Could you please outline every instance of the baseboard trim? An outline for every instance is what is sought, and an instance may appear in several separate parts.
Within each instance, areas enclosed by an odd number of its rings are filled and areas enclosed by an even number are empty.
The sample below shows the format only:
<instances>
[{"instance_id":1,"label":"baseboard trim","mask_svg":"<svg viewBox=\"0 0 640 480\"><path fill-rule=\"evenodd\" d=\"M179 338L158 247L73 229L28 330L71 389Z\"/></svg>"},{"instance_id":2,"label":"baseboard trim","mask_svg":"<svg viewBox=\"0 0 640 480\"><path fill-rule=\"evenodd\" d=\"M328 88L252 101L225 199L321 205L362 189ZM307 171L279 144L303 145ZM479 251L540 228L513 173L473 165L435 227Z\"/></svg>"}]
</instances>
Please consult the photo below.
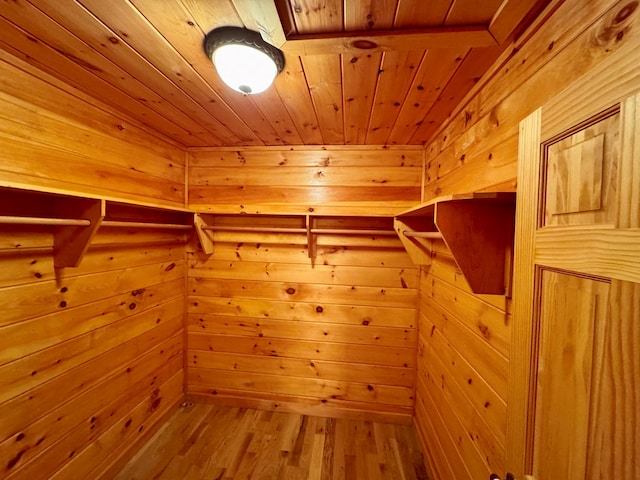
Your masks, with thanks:
<instances>
[{"instance_id":1,"label":"baseboard trim","mask_svg":"<svg viewBox=\"0 0 640 480\"><path fill-rule=\"evenodd\" d=\"M399 424L413 424L413 412L409 409L405 412L363 409L350 405L336 405L303 399L299 401L295 401L273 397L249 397L242 395L222 394L210 395L198 393L187 393L186 400L195 403L203 403L244 408L251 408L270 411L278 411L323 417L341 418Z\"/></svg>"}]
</instances>

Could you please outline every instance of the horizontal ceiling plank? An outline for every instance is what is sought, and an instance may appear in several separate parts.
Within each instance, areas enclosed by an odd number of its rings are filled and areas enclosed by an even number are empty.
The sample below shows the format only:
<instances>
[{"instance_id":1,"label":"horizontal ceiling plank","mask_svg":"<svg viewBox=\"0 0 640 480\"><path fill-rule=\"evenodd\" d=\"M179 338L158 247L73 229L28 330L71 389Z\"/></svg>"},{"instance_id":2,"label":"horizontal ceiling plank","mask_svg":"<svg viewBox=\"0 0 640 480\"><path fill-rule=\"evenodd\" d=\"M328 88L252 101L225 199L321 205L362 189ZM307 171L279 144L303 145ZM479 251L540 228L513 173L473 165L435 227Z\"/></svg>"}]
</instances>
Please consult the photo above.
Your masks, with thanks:
<instances>
[{"instance_id":1,"label":"horizontal ceiling plank","mask_svg":"<svg viewBox=\"0 0 640 480\"><path fill-rule=\"evenodd\" d=\"M102 55L119 67L118 77L137 88L142 85L141 91L148 89L154 93L147 99L146 104L202 140L207 144L223 144L216 135L216 130L220 129L220 123L210 115L160 72L151 65L126 43L83 7L73 1L62 10L46 0L29 0L33 5L64 28L71 32L93 50L88 49L83 59L94 64L93 58L98 58L100 63L106 63L97 55ZM79 55L82 50L74 49L74 54ZM136 92L135 97L140 98L140 93ZM57 33L56 38L63 37Z\"/></svg>"},{"instance_id":2,"label":"horizontal ceiling plank","mask_svg":"<svg viewBox=\"0 0 640 480\"><path fill-rule=\"evenodd\" d=\"M400 113L402 105L421 63L424 52L420 51L405 51L401 52L384 52L380 74L367 134L366 143L371 144L385 144L393 126Z\"/></svg>"},{"instance_id":3,"label":"horizontal ceiling plank","mask_svg":"<svg viewBox=\"0 0 640 480\"><path fill-rule=\"evenodd\" d=\"M297 31L301 34L312 34L316 33L342 31L343 29L343 9L342 0L326 0L319 2L316 0L288 0Z\"/></svg>"},{"instance_id":4,"label":"horizontal ceiling plank","mask_svg":"<svg viewBox=\"0 0 640 480\"><path fill-rule=\"evenodd\" d=\"M420 29L361 31L303 35L296 35L289 37L282 48L286 54L303 56L307 55L371 53L389 51L423 50L435 48L484 47L496 46L496 41L485 26L467 26L465 27L444 27Z\"/></svg>"},{"instance_id":5,"label":"horizontal ceiling plank","mask_svg":"<svg viewBox=\"0 0 640 480\"><path fill-rule=\"evenodd\" d=\"M194 138L191 134L163 116L157 113L144 104L139 102L108 82L96 76L57 50L34 38L31 34L20 29L4 19L0 17L0 43L3 49L43 71L59 79L82 92L107 100L109 105L134 118L139 119L141 123L182 144L189 142L194 145L206 145L203 141Z\"/></svg>"},{"instance_id":6,"label":"horizontal ceiling plank","mask_svg":"<svg viewBox=\"0 0 640 480\"><path fill-rule=\"evenodd\" d=\"M415 28L427 26L437 26L442 25L451 7L452 0L432 0L426 1L404 0L399 0L394 25L397 28Z\"/></svg>"},{"instance_id":7,"label":"horizontal ceiling plank","mask_svg":"<svg viewBox=\"0 0 640 480\"><path fill-rule=\"evenodd\" d=\"M541 0L504 0L490 23L489 30L499 44L504 42L520 23L523 19L536 5Z\"/></svg>"},{"instance_id":8,"label":"horizontal ceiling plank","mask_svg":"<svg viewBox=\"0 0 640 480\"><path fill-rule=\"evenodd\" d=\"M441 94L440 101L435 104L428 114L430 121L422 123L411 138L410 143L424 143L428 141L454 108L462 101L466 94L480 79L484 73L497 59L505 47L497 47L482 49L471 49L451 80Z\"/></svg>"},{"instance_id":9,"label":"horizontal ceiling plank","mask_svg":"<svg viewBox=\"0 0 640 480\"><path fill-rule=\"evenodd\" d=\"M150 22L147 9L140 9L139 5L144 2L136 0L135 4L128 2L104 2L100 0L80 0L82 4L106 25L114 31L151 64L156 68L219 121L220 127L217 132L218 137L227 144L260 144L261 142L243 121L236 115L207 83L195 73L192 67L175 49L167 39L166 33L160 31ZM184 20L186 14L166 9L163 13L165 20L175 29L182 25L190 26ZM203 33L199 32L199 40L191 47L200 53L206 59L202 46ZM147 8L157 7L167 3L157 1Z\"/></svg>"},{"instance_id":10,"label":"horizontal ceiling plank","mask_svg":"<svg viewBox=\"0 0 640 480\"><path fill-rule=\"evenodd\" d=\"M344 144L344 130L343 107L341 76L341 65L340 56L334 55L319 55L315 56L302 57L303 66L315 108L324 144Z\"/></svg>"},{"instance_id":11,"label":"horizontal ceiling plank","mask_svg":"<svg viewBox=\"0 0 640 480\"><path fill-rule=\"evenodd\" d=\"M390 134L387 143L401 145L410 143L411 138L416 129L425 122L427 114L431 109L457 70L468 53L468 49L460 48L458 49L436 50L429 50L418 69L416 76Z\"/></svg>"},{"instance_id":12,"label":"horizontal ceiling plank","mask_svg":"<svg viewBox=\"0 0 640 480\"><path fill-rule=\"evenodd\" d=\"M277 47L281 47L285 43L286 39L274 1L236 0L232 1L242 21L247 28L259 32L264 40Z\"/></svg>"},{"instance_id":13,"label":"horizontal ceiling plank","mask_svg":"<svg viewBox=\"0 0 640 480\"><path fill-rule=\"evenodd\" d=\"M276 79L274 83L275 89L295 123L298 127L298 131L304 144L311 145L318 145L323 143L322 137L306 79L300 59L296 58L295 60L287 62L283 71Z\"/></svg>"},{"instance_id":14,"label":"horizontal ceiling plank","mask_svg":"<svg viewBox=\"0 0 640 480\"><path fill-rule=\"evenodd\" d=\"M265 145L278 145L283 143L281 136L273 127L272 123L251 99L256 96L248 96L232 90L223 83L210 60L204 53L201 47L205 32L224 25L239 26L244 25L234 8L228 2L204 2L197 0L135 0L137 6L174 47L189 63L195 71L216 93L236 115L244 121ZM183 15L187 21L182 23L183 28L179 29L176 23L168 21L166 13L167 9L176 9L176 16ZM215 109L215 104L210 106Z\"/></svg>"}]
</instances>

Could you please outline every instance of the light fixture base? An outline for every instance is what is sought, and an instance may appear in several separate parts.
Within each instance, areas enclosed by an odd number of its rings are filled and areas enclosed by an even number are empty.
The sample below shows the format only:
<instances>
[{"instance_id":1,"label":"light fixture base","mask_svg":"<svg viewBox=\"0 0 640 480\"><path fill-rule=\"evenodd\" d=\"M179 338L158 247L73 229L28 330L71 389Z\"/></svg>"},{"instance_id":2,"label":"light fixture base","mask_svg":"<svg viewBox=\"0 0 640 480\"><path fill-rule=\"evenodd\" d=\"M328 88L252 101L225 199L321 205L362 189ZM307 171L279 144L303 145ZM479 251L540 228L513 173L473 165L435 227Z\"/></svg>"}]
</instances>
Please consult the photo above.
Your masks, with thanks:
<instances>
[{"instance_id":1,"label":"light fixture base","mask_svg":"<svg viewBox=\"0 0 640 480\"><path fill-rule=\"evenodd\" d=\"M283 70L285 63L285 58L282 51L263 40L259 32L240 27L225 26L214 29L205 36L204 43L204 49L207 55L212 61L223 81L229 86L240 93L249 94L260 93L269 87L277 75Z\"/></svg>"}]
</instances>

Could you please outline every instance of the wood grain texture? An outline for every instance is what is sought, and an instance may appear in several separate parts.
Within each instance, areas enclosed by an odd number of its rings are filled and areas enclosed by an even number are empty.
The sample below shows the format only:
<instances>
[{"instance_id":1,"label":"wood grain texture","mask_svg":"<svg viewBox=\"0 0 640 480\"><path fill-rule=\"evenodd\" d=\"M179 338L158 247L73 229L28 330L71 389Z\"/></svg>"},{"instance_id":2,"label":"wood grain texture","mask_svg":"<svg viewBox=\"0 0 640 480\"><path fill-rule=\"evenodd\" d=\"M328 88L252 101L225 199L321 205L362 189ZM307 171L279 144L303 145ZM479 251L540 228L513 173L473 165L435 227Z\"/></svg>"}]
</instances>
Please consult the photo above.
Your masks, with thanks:
<instances>
[{"instance_id":1,"label":"wood grain texture","mask_svg":"<svg viewBox=\"0 0 640 480\"><path fill-rule=\"evenodd\" d=\"M640 336L638 328L640 289L637 283L613 281L610 288L609 305L611 312L610 323L600 337L593 340L599 345L594 356L594 367L591 380L596 386L593 392L594 398L601 399L590 406L592 415L589 426L593 430L588 440L588 450L587 469L594 477L604 472L611 472L615 475L632 478L640 474L638 427L640 413L637 389L628 387L640 384L640 367L638 351L640 344ZM623 378L625 381L601 381L605 375L611 378ZM596 424L592 419L606 417L609 421Z\"/></svg>"},{"instance_id":2,"label":"wood grain texture","mask_svg":"<svg viewBox=\"0 0 640 480\"><path fill-rule=\"evenodd\" d=\"M368 31L354 31L347 33L340 32L329 34L295 35L290 36L283 49L286 54L301 56L311 56L331 53L336 54L353 54L360 53L362 48L357 46L357 42L368 41L375 45L367 47L367 51L374 53L383 52L422 51L426 50L452 47L486 47L495 45L496 41L489 31L483 27L471 27L419 29Z\"/></svg>"},{"instance_id":3,"label":"wood grain texture","mask_svg":"<svg viewBox=\"0 0 640 480\"><path fill-rule=\"evenodd\" d=\"M186 147L210 146L360 144L421 144L447 117L490 65L498 51L505 47L522 18L526 26L537 16L544 2L481 2L441 0L424 5L422 0L371 0L317 2L280 0L269 7L246 0L223 0L211 5L192 0L119 0L108 6L97 0L83 0L65 8L44 0L29 0L7 5L1 20L0 49L51 75L56 79L151 128L157 135ZM285 50L285 68L268 91L252 97L240 94L225 86L201 47L207 32L223 25L254 29ZM425 89L408 93L414 77L428 80L414 85ZM451 60L460 57L461 68L451 70ZM502 46L495 50L485 47L496 44L496 37ZM425 100L421 92L428 92L432 98ZM419 61L428 54L429 62Z\"/></svg>"},{"instance_id":4,"label":"wood grain texture","mask_svg":"<svg viewBox=\"0 0 640 480\"><path fill-rule=\"evenodd\" d=\"M336 249L319 244L315 263L307 257L304 245L273 243L273 235L254 232L248 238L217 236L212 255L204 256L197 248L190 252L188 291L188 392L213 401L234 399L249 406L337 416L367 415L396 420L411 414L415 373L417 274L397 240L383 246L370 236L360 236L358 241ZM363 220L345 218L319 218L317 228L336 226L352 228ZM267 219L275 226L295 225L299 218L282 216ZM220 222L237 225L250 217L224 217ZM264 224L264 217L256 220Z\"/></svg>"},{"instance_id":5,"label":"wood grain texture","mask_svg":"<svg viewBox=\"0 0 640 480\"><path fill-rule=\"evenodd\" d=\"M543 265L552 265L559 268L624 280L638 282L640 278L640 250L638 246L640 242L640 230L632 229L613 235L610 227L602 228L597 227L576 229L569 227L564 228L560 227L555 228L551 231L541 231L536 235L535 262ZM588 248L589 258L584 258L584 254L580 255L581 248Z\"/></svg>"},{"instance_id":6,"label":"wood grain texture","mask_svg":"<svg viewBox=\"0 0 640 480\"><path fill-rule=\"evenodd\" d=\"M0 329L0 457L2 461L2 477L6 479L91 477L98 478L100 469L126 453L137 440L152 432L156 423L183 395L184 373L184 235L143 234L143 247L133 239L132 232L99 231L84 257L88 260L77 269L55 269L54 264L54 241L51 232L41 227L11 227L1 228L0 260L5 270L0 291L1 303L9 312ZM16 242L25 246L17 250Z\"/></svg>"},{"instance_id":7,"label":"wood grain texture","mask_svg":"<svg viewBox=\"0 0 640 480\"><path fill-rule=\"evenodd\" d=\"M612 225L616 224L617 208L616 197L614 193L617 189L618 172L621 167L619 141L620 143L620 119L619 108L615 107L600 114L601 120L593 119L589 128L581 129L563 139L548 146L543 157L546 179L544 184L546 189L543 225L548 226L591 225L589 224Z\"/></svg>"},{"instance_id":8,"label":"wood grain texture","mask_svg":"<svg viewBox=\"0 0 640 480\"><path fill-rule=\"evenodd\" d=\"M599 403L592 395L600 372L593 374L594 362L598 361L602 333L606 328L609 291L610 287L608 282L586 279L543 270L540 287L541 291L539 352L536 399L535 443L534 447L533 470L535 476L542 479L551 479L558 475L574 478L588 478L587 465L590 454L588 447L591 412L591 405Z\"/></svg>"},{"instance_id":9,"label":"wood grain texture","mask_svg":"<svg viewBox=\"0 0 640 480\"><path fill-rule=\"evenodd\" d=\"M102 110L100 104L93 103L86 98L77 98L69 88L51 84L51 79L10 57L6 56L0 60L2 83L0 124L1 154L0 181L5 185L27 185L33 188L55 189L71 193L100 195L163 205L184 206L184 152L166 141L162 141L130 121L126 116ZM55 97L59 103L50 102Z\"/></svg>"},{"instance_id":10,"label":"wood grain texture","mask_svg":"<svg viewBox=\"0 0 640 480\"><path fill-rule=\"evenodd\" d=\"M325 146L317 148L302 147L283 149L272 148L212 149L190 150L188 175L189 189L189 205L201 211L240 213L268 212L275 209L281 213L355 213L367 211L371 214L387 214L397 207L408 206L419 202L422 149L413 147L370 148Z\"/></svg>"},{"instance_id":11,"label":"wood grain texture","mask_svg":"<svg viewBox=\"0 0 640 480\"><path fill-rule=\"evenodd\" d=\"M509 370L509 406L506 434L511 441L506 447L506 456L508 464L517 474L524 473L525 458L532 447L529 433L533 427L531 420L523 418L523 412L533 412L532 399L529 392L535 366L534 332L536 327L533 322L515 322L512 332L512 344L522 346L513 350ZM536 279L534 256L531 246L535 240L535 229L538 222L538 190L535 186L535 181L521 183L518 194L519 200L516 205L516 231L514 249L514 281L513 312L514 318L532 318L534 310L530 292L534 291ZM519 127L521 138L519 149L518 177L523 178L529 175L538 179L540 174L539 147L541 140L541 109L538 109L521 122ZM511 381L517 377L521 381Z\"/></svg>"},{"instance_id":12,"label":"wood grain texture","mask_svg":"<svg viewBox=\"0 0 640 480\"><path fill-rule=\"evenodd\" d=\"M194 404L185 406L174 413L145 447L113 478L118 479L144 479L203 478L236 479L245 478L374 479L380 480L387 479L425 480L429 478L411 425L390 425L382 423L309 416L292 413L273 412L225 406Z\"/></svg>"},{"instance_id":13,"label":"wood grain texture","mask_svg":"<svg viewBox=\"0 0 640 480\"><path fill-rule=\"evenodd\" d=\"M424 439L428 450L434 450L433 456L437 463L433 466L433 470L446 471L447 465L457 460L466 467L454 466L455 474L443 474L443 478L483 478L504 466L504 432L506 421L506 382L508 367L506 360L492 348L478 344L465 320L462 306L452 307L447 296L441 297L436 290L433 297L429 294L430 288L422 287L418 347L418 381L416 387L416 406L426 401L429 406L426 410L416 408L416 423L420 425L429 422L434 424L438 430ZM447 308L457 310L452 314L442 308L437 302L447 302ZM429 282L439 280L429 274L424 278ZM461 293L451 288L456 297L460 299ZM486 328L487 339L493 335ZM437 414L442 418L434 419Z\"/></svg>"},{"instance_id":14,"label":"wood grain texture","mask_svg":"<svg viewBox=\"0 0 640 480\"><path fill-rule=\"evenodd\" d=\"M510 182L515 191L518 122L576 81L585 86L599 84L597 101L585 103L574 97L569 99L563 94L562 101L577 122L610 106L605 100L606 95L615 95L621 99L637 90L638 79L636 58L632 53L639 41L635 36L622 34L624 41L615 42L615 36L596 41L604 31L627 31L630 24L636 21L637 15L630 11L619 26L615 20L616 14L625 9L625 2L594 1L589 9L578 3L566 2L536 31L521 36L514 49L504 54L474 93L458 106L458 112L450 120L443 123L427 145L427 161L436 166L457 162L443 175L432 174L427 186L427 198L456 192L491 190L494 185ZM615 62L619 63L621 83L609 77L606 72ZM557 121L550 120L549 137L560 132ZM550 5L550 13L556 10Z\"/></svg>"},{"instance_id":15,"label":"wood grain texture","mask_svg":"<svg viewBox=\"0 0 640 480\"><path fill-rule=\"evenodd\" d=\"M593 1L587 9L583 3L569 2L549 6L547 21L522 34L514 44L516 49L506 51L490 72L458 106L454 115L433 130L434 135L426 147L427 172L425 190L425 200L441 195L477 191L494 191L499 184L515 190L518 150L518 123L526 116L555 96L564 107L549 117L549 136L560 133L561 116L558 112L566 112L578 121L582 120L611 106L604 100L632 94L639 86L637 56L630 52L638 49L638 39L630 33L629 26L637 22L637 8L626 9L628 2ZM431 434L423 436L428 448L433 445L433 454L427 456L439 465L433 467L447 476L460 457L462 447L451 443L434 432L439 420L432 415L430 408L416 408L416 420L422 430ZM510 431L510 440L505 442L507 467L517 475L522 475L512 460L527 448L524 436L511 436L518 432ZM521 388L509 384L509 401L521 406L528 394ZM524 374L523 368L530 368L528 353L519 349L510 353L520 367L520 377ZM518 185L518 204L535 204L535 197L526 196L527 184ZM597 91L595 103L580 101L578 91L590 91ZM452 312L459 312L458 295L451 295L444 306ZM516 322L519 326L513 337L519 341L526 337L529 326ZM452 351L467 350L466 343L455 340L446 347ZM615 79L606 73L618 61L622 73ZM531 249L532 243L521 238L523 252ZM581 90L570 89L560 95L572 82L585 88ZM515 272L523 272L522 260L516 259ZM522 411L509 409L510 415L523 416ZM422 402L420 386L417 393L416 406ZM476 478L458 473L456 478ZM521 133L535 136L536 132L527 130ZM603 35L604 31L613 32L611 36ZM445 375L444 382L454 380ZM421 377L420 365L416 376ZM508 423L503 419L501 429Z\"/></svg>"},{"instance_id":16,"label":"wood grain texture","mask_svg":"<svg viewBox=\"0 0 640 480\"><path fill-rule=\"evenodd\" d=\"M563 101L548 103L542 110L543 115L526 121L539 134L525 138L527 142L522 148L522 182L531 184L530 198L541 203L536 211L531 205L522 227L526 237L533 238L522 250L534 253L525 269L528 273L518 290L530 289L517 304L528 303L522 313L536 320L532 322L533 330L513 339L522 341L522 350L533 352L526 358L519 356L514 359L514 391L521 392L514 397L515 414L509 423L511 432L527 439L523 447L512 449L516 471L532 472L538 478L553 478L564 475L580 478L594 478L606 470L634 476L638 463L628 457L592 450L591 439L602 435L597 424L590 422L597 405L610 402L612 391L597 399L592 396L597 384L616 383L614 361L602 355L610 340L608 328L616 328L620 311L633 308L634 296L630 294L626 301L611 301L611 290L623 288L631 292L637 287L637 255L631 250L627 264L629 282L618 280L617 258L626 254L625 240L637 233L637 223L628 223L625 212L619 225L615 211L619 208L627 213L637 208L629 203L632 196L620 197L620 191L634 191L635 181L619 173L638 162L625 152L626 147L633 151L633 143L624 142L617 134L620 128L629 133L637 128L633 113L629 117L629 125L618 112L618 92L610 94L608 108L576 123L574 112L567 109L566 115L555 109L565 108ZM564 134L548 139L542 146L560 143L573 149L602 135L609 139L607 147L579 149L580 165L589 168L595 164L608 165L628 162L628 167L606 168L615 172L597 189L592 188L593 180L583 191L582 200L576 203L574 190L544 183L537 173L537 169L554 166L544 162L547 148L541 149L540 131L553 131L562 117L565 121ZM549 215L542 202L550 196L544 187L560 199L554 204L575 206L562 213L566 217L560 226L548 226L535 216ZM555 251L561 253L564 242L573 242L572 254L594 255L593 269L574 261L565 263L563 258L550 253L549 244L551 237L556 246ZM619 356L625 357L634 350L637 334L630 332L632 339L617 346ZM555 446L554 439L563 435L553 430L558 426L571 436ZM582 81L571 87L573 97L586 87ZM633 401L635 394L628 392L626 397L618 393L618 402ZM610 248L597 247L605 230ZM549 112L553 129L545 128L545 111ZM633 107L637 100L636 94L621 103ZM563 365L555 374L549 369L551 363ZM536 243L548 254L538 257ZM538 270L537 287L533 287L534 269ZM594 453L598 458L597 463L588 460ZM608 423L618 425L614 414ZM579 171L589 179L592 173ZM532 425L535 405L535 431ZM571 447L563 452L564 445ZM580 244L574 241L579 236Z\"/></svg>"}]
</instances>

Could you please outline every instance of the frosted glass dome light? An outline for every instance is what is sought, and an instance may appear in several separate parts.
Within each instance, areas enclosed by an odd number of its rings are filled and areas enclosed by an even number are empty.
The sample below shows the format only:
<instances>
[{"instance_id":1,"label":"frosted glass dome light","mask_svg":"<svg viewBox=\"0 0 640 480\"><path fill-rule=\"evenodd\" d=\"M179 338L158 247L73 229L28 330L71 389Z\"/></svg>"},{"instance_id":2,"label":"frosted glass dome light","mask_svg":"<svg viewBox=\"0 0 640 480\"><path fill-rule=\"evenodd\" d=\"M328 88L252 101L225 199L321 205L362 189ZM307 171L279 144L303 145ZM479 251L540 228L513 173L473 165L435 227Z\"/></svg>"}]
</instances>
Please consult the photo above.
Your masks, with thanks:
<instances>
[{"instance_id":1,"label":"frosted glass dome light","mask_svg":"<svg viewBox=\"0 0 640 480\"><path fill-rule=\"evenodd\" d=\"M246 94L256 94L264 92L272 83L277 75L284 68L284 56L280 50L264 41L258 32L238 27L221 27L208 33L205 39L205 51L211 60L224 83L234 90Z\"/></svg>"}]
</instances>

